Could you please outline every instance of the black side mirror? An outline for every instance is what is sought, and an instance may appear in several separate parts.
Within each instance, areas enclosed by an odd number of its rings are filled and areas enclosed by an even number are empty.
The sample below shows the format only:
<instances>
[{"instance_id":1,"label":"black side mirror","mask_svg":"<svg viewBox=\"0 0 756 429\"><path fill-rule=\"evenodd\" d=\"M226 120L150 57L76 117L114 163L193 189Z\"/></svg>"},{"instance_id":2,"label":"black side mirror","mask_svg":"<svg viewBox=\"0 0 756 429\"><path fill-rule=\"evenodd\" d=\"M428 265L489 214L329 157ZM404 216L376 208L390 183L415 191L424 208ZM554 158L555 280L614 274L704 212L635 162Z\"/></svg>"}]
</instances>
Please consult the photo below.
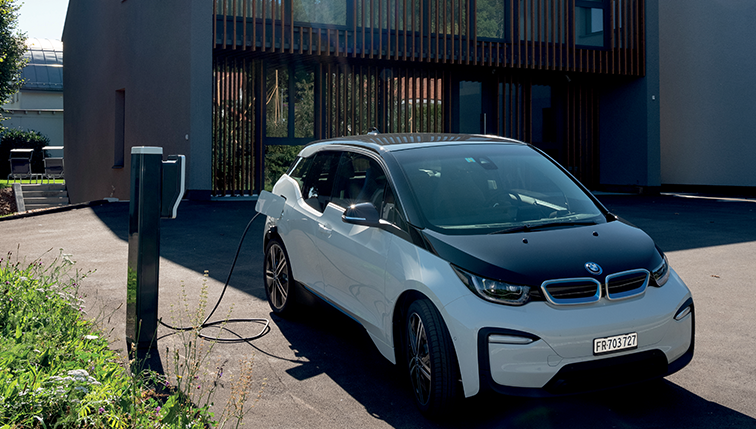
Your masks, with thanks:
<instances>
[{"instance_id":1,"label":"black side mirror","mask_svg":"<svg viewBox=\"0 0 756 429\"><path fill-rule=\"evenodd\" d=\"M368 202L359 203L351 205L347 208L342 216L342 221L346 223L364 226L373 227L381 226L380 217L378 211L372 203Z\"/></svg>"}]
</instances>

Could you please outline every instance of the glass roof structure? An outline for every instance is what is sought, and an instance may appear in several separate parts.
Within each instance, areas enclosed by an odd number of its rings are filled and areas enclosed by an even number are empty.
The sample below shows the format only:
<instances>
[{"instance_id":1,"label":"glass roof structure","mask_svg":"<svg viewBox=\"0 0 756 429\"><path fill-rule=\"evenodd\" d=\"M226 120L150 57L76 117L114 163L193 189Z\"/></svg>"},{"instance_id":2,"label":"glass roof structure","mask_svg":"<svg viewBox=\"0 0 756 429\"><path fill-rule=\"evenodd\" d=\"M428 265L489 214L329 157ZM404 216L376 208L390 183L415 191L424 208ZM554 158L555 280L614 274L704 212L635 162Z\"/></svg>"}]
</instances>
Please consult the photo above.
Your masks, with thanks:
<instances>
[{"instance_id":1,"label":"glass roof structure","mask_svg":"<svg viewBox=\"0 0 756 429\"><path fill-rule=\"evenodd\" d=\"M26 42L28 49L24 56L28 59L28 64L22 69L22 78L24 81L22 89L27 90L63 91L63 46L62 41L47 39L28 38Z\"/></svg>"}]
</instances>

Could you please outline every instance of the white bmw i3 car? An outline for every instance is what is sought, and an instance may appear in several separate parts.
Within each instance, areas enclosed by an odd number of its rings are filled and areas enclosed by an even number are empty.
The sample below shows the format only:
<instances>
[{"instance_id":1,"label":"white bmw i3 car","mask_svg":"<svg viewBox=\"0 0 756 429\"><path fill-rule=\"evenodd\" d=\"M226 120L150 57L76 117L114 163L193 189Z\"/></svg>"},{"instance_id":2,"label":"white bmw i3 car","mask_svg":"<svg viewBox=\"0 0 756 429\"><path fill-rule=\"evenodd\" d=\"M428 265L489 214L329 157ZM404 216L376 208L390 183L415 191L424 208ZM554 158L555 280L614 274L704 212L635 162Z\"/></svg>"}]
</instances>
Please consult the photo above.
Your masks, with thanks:
<instances>
[{"instance_id":1,"label":"white bmw i3 car","mask_svg":"<svg viewBox=\"0 0 756 429\"><path fill-rule=\"evenodd\" d=\"M272 311L283 315L296 311L298 293L306 289L362 324L382 356L406 369L418 408L426 414L438 414L457 398L472 396L484 389L520 396L547 396L598 390L666 376L690 363L694 349L694 307L691 292L670 266L664 254L643 231L619 220L561 166L533 146L505 138L475 135L416 134L384 134L340 138L316 142L304 148L288 172L277 181L271 193L286 198L280 216L268 216L264 234L266 292Z\"/></svg>"}]
</instances>

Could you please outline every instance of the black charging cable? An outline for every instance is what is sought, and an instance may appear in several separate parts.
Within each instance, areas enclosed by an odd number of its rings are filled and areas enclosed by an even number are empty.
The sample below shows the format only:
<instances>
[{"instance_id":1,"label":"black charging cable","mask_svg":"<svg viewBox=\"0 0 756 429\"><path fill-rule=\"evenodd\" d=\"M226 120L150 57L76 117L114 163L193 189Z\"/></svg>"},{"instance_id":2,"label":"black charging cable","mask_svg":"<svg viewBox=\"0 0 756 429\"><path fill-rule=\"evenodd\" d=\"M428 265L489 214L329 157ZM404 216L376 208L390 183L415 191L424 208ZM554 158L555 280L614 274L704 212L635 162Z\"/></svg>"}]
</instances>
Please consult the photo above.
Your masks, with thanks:
<instances>
[{"instance_id":1,"label":"black charging cable","mask_svg":"<svg viewBox=\"0 0 756 429\"><path fill-rule=\"evenodd\" d=\"M181 331L199 330L213 326L221 325L221 331L226 330L225 325L229 323L262 323L263 326L259 333L251 337L229 338L223 338L208 336L198 332L199 337L207 340L230 343L237 342L246 342L260 338L268 332L270 321L265 318L256 318L228 319L219 321L209 322L209 320L217 309L227 289L244 240L252 224L261 213L256 213L248 223L242 235L226 281L220 296L212 310L201 324L195 327L174 327L162 321L162 317L159 321L160 324L172 330Z\"/></svg>"}]
</instances>

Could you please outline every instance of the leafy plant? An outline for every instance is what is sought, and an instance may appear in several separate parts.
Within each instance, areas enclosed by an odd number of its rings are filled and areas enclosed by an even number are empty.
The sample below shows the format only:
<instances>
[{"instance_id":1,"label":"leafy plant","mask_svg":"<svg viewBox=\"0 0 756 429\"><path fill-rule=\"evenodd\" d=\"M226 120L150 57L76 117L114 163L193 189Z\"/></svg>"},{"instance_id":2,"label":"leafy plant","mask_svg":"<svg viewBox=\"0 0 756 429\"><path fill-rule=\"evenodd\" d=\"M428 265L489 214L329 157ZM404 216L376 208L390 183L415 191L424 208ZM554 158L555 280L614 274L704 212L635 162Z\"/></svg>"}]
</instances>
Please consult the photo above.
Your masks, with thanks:
<instances>
[{"instance_id":1,"label":"leafy plant","mask_svg":"<svg viewBox=\"0 0 756 429\"><path fill-rule=\"evenodd\" d=\"M131 372L124 367L122 357L110 349L105 335L97 329L96 323L84 319L84 298L79 291L80 282L89 274L74 269L74 260L62 252L47 266L38 259L26 265L9 253L0 259L0 428L38 428L47 427L100 428L181 428L218 426L209 410L216 385L199 377L200 369L208 365L209 352L215 344L200 339L197 332L187 334L183 339L184 354L173 354L178 369L174 378L144 368L141 362L132 359ZM221 416L221 426L235 418L238 425L241 421L251 385L251 376L243 383L232 382L232 398ZM245 359L241 376L252 371L249 361ZM199 318L204 312L204 303L194 312ZM220 365L215 382L223 375ZM200 388L200 381L208 388Z\"/></svg>"}]
</instances>

